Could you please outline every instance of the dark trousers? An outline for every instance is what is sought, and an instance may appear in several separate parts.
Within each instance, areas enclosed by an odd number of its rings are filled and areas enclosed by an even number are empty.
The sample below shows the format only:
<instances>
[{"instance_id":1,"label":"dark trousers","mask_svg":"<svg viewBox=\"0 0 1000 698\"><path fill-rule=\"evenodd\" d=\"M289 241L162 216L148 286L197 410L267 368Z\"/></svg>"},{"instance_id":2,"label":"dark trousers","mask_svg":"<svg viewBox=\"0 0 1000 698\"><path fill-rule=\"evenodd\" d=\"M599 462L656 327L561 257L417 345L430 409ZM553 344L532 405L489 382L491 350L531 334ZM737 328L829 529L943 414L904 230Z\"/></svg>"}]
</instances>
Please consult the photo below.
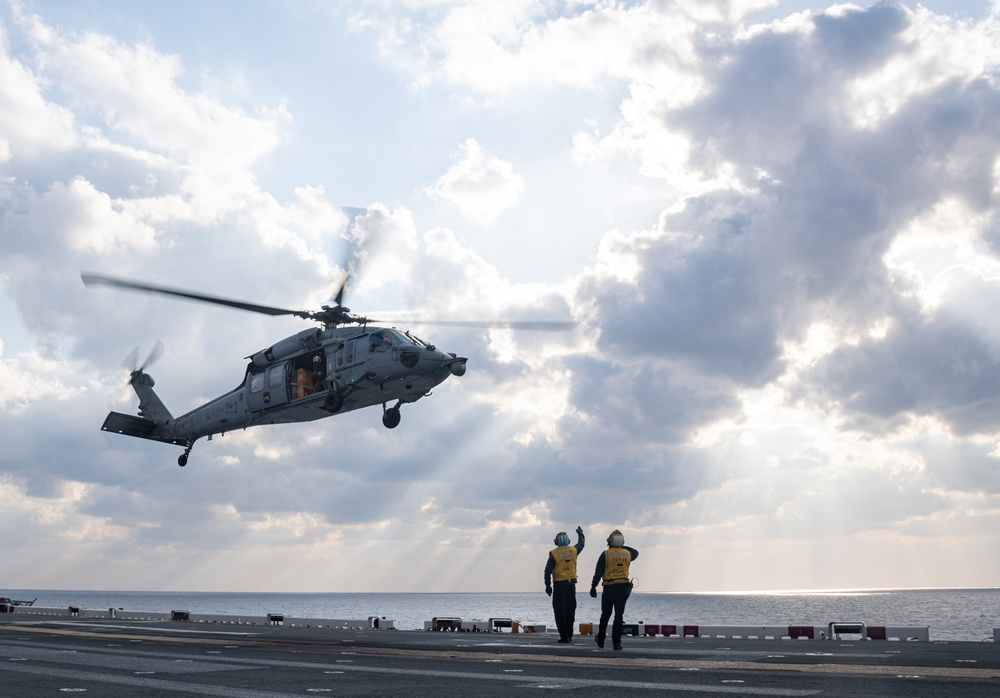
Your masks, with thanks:
<instances>
[{"instance_id":1,"label":"dark trousers","mask_svg":"<svg viewBox=\"0 0 1000 698\"><path fill-rule=\"evenodd\" d=\"M552 603L556 625L561 639L568 640L572 639L575 620L576 602L576 587L575 582L565 581L555 581L553 585Z\"/></svg>"},{"instance_id":2,"label":"dark trousers","mask_svg":"<svg viewBox=\"0 0 1000 698\"><path fill-rule=\"evenodd\" d=\"M612 627L612 641L614 645L620 644L623 632L624 620L624 610L632 588L632 583L621 583L603 586L601 605L602 609L597 637L598 642L603 644L606 637L607 626L610 616L614 611L614 619Z\"/></svg>"}]
</instances>

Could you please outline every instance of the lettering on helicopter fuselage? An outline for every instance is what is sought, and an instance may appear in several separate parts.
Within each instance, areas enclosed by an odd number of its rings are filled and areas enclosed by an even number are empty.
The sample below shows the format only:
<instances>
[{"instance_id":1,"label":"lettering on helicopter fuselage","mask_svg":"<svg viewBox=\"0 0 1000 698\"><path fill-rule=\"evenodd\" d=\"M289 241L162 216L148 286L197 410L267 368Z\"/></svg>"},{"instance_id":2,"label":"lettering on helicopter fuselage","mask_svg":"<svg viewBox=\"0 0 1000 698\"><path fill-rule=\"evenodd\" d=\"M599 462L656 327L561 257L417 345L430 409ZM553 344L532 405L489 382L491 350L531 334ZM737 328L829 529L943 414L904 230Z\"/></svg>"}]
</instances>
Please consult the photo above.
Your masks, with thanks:
<instances>
[{"instance_id":1,"label":"lettering on helicopter fuselage","mask_svg":"<svg viewBox=\"0 0 1000 698\"><path fill-rule=\"evenodd\" d=\"M217 407L211 408L205 411L205 421L222 420L225 414L225 408L221 406Z\"/></svg>"}]
</instances>

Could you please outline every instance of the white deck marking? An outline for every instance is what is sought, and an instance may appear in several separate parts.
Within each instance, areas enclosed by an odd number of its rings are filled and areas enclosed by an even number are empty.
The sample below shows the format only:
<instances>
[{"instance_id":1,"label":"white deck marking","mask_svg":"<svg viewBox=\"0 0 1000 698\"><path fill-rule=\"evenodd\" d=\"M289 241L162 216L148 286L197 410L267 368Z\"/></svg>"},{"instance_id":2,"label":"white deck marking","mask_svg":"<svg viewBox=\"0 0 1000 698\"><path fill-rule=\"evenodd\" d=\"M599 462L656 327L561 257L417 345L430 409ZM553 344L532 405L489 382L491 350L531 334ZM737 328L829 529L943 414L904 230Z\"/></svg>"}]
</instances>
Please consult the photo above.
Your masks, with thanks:
<instances>
[{"instance_id":1,"label":"white deck marking","mask_svg":"<svg viewBox=\"0 0 1000 698\"><path fill-rule=\"evenodd\" d=\"M567 689L598 687L609 689L632 689L714 694L790 697L816 695L818 690L807 690L687 683L663 681L638 681L607 679L582 679L522 673L442 670L363 666L336 660L332 662L312 662L255 658L251 659L133 650L116 650L105 648L81 648L80 652L68 654L62 650L49 650L20 643L8 644L0 642L0 657L4 651L17 657L30 657L34 660L69 662L107 669L134 669L134 662L154 663L162 667L178 667L182 663L187 676L192 671L252 670L267 667L283 667L305 670L329 671L335 669L350 673L458 680L468 682L503 682L515 685ZM43 666L29 661L4 664L4 670L43 676L152 689L158 689L226 698L286 698L297 694L271 692L170 680L166 678L145 678L134 675L112 674L102 670L89 671Z\"/></svg>"}]
</instances>

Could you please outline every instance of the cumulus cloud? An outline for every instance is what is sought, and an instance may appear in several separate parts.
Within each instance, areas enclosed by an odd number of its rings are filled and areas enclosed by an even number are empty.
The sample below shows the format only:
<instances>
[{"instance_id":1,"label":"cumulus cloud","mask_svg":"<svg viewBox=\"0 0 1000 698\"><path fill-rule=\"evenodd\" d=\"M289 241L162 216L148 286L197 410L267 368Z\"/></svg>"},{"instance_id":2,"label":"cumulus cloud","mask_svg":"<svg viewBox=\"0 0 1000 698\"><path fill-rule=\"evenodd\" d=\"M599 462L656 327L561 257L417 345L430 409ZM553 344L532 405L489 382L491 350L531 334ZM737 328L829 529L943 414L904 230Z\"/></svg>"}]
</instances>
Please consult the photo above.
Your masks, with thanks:
<instances>
[{"instance_id":1,"label":"cumulus cloud","mask_svg":"<svg viewBox=\"0 0 1000 698\"><path fill-rule=\"evenodd\" d=\"M0 62L0 79L6 87L0 105L0 130L4 135L2 140L4 157L0 161L9 160L16 155L22 158L37 156L39 152L55 147L64 150L70 148L76 139L73 114L69 109L46 100L40 85L28 66L4 49ZM7 30L0 27L0 46L7 48Z\"/></svg>"},{"instance_id":2,"label":"cumulus cloud","mask_svg":"<svg viewBox=\"0 0 1000 698\"><path fill-rule=\"evenodd\" d=\"M468 139L461 147L461 152L452 166L433 186L425 188L424 192L433 199L453 205L468 218L489 225L506 209L516 202L524 188L523 178L515 172L511 164L495 157L488 157L475 139Z\"/></svg>"},{"instance_id":3,"label":"cumulus cloud","mask_svg":"<svg viewBox=\"0 0 1000 698\"><path fill-rule=\"evenodd\" d=\"M734 191L698 195L688 200L683 210L665 216L659 229L632 241L639 264L633 283L595 278L581 288L599 314L603 340L618 351L628 345L633 353L664 355L693 363L699 370L758 386L775 380L783 369L782 343L799 340L816 320L832 321L860 336L890 316L899 318L893 330L911 325L898 287L883 259L892 243L918 215L957 196L973 211L995 210L993 165L1000 145L986 119L997 93L988 79L956 70L925 91L913 92L879 123L853 124L838 111L837 86L847 87L882 69L886 61L923 53L909 38L932 25L942 32L941 20L897 6L885 5L821 15L800 33L762 31L732 43L712 91L685 107L664 110L659 122L683 128L700 149L696 162L727 164L744 182ZM863 377L846 384L826 376L820 382L853 395ZM940 336L963 335L961 324L946 322ZM934 340L911 337L904 343L927 347ZM881 385L870 392L885 397L899 393ZM830 60L844 50L852 54L849 62ZM977 366L993 362L982 355L968 361ZM836 403L849 414L861 404ZM941 346L929 352L944 364ZM872 348L893 338L868 339ZM819 111L820 96L834 110ZM858 350L854 344L841 349L848 356ZM995 423L979 427L995 434ZM974 141L984 149L974 150L965 145Z\"/></svg>"},{"instance_id":4,"label":"cumulus cloud","mask_svg":"<svg viewBox=\"0 0 1000 698\"><path fill-rule=\"evenodd\" d=\"M985 336L963 318L945 310L926 317L912 310L896 315L884 336L865 338L856 345L840 347L816 364L804 383L817 393L814 398L822 405L836 404L851 428L877 433L895 430L915 417L935 417L959 435L978 434L993 436L998 432L997 405L1000 354L995 341Z\"/></svg>"},{"instance_id":5,"label":"cumulus cloud","mask_svg":"<svg viewBox=\"0 0 1000 698\"><path fill-rule=\"evenodd\" d=\"M4 449L0 461L5 539L32 530L12 573L29 585L59 586L59 570L41 564L70 529L89 532L74 544L91 584L157 585L156 569L189 569L175 584L240 588L251 571L263 589L331 577L328 570L362 555L373 561L366 587L398 590L401 563L415 588L533 588L536 544L569 525L629 527L630 540L673 563L648 562L647 588L734 588L748 583L723 561L856 552L869 562L892 550L907 571L919 570L920 550L958 545L964 556L996 534L998 339L992 318L997 285L998 158L995 16L966 23L903 5L844 6L753 24L753 13L769 2L540 4L532 3L385 4L337 21L380 43L383 59L435 115L399 114L393 129L323 134L329 139L389 139L422 167L393 174L438 210L405 201L370 201L363 211L339 208L325 182L277 181L268 160L297 134L290 101L279 97L237 107L196 72L193 53L165 53L152 38L132 42L101 31L80 32L15 8L0 21L0 277L9 315L30 346L0 355ZM469 373L405 409L403 425L387 433L375 408L312 423L238 430L197 445L190 466L179 472L172 447L100 433L108 393L121 387L120 356L163 337L168 353L151 369L164 402L178 415L239 384L251 353L304 329L297 319L274 319L177 300L82 287L78 273L91 270L283 307L314 308L328 301L352 266L351 299L384 301L411 319L577 319L577 330L560 335L477 328L425 328L436 345L469 358ZM607 198L592 182L597 173L626 181L646 180L657 195L641 223L545 247L496 229L516 209L562 201L566 191ZM556 256L592 244L588 261L572 274L519 283L504 272L541 248ZM837 577L754 578L754 586L915 584L930 577L865 577L846 564ZM475 564L444 580L449 546L476 558L488 549L510 561L510 571ZM374 553L405 537L413 556L395 564ZM545 131L528 138L509 122L528 109ZM548 171L532 159L543 140L559 163ZM984 563L973 578L948 583L981 584L997 571ZM83 552L110 560L103 570L84 561ZM209 560L232 571L203 576ZM437 220L449 208L465 220Z\"/></svg>"},{"instance_id":6,"label":"cumulus cloud","mask_svg":"<svg viewBox=\"0 0 1000 698\"><path fill-rule=\"evenodd\" d=\"M75 35L56 32L35 15L17 17L21 29L33 45L34 59L46 76L67 93L77 113L85 119L140 146L171 152L205 169L249 165L273 148L289 113L281 106L261 109L257 117L243 114L206 95L186 93L178 84L182 71L180 57L162 54L148 44L126 45L98 32Z\"/></svg>"}]
</instances>

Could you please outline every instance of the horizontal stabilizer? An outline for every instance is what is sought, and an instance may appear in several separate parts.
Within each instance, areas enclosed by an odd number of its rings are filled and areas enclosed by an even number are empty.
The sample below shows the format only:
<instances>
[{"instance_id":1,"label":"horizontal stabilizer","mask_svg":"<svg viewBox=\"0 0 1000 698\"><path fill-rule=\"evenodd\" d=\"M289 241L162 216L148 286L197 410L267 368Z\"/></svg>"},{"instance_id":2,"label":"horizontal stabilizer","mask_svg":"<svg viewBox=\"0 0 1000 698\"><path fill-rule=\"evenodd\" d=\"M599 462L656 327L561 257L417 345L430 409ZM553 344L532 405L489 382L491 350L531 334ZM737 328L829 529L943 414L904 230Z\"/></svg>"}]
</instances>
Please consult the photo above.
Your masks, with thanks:
<instances>
[{"instance_id":1,"label":"horizontal stabilizer","mask_svg":"<svg viewBox=\"0 0 1000 698\"><path fill-rule=\"evenodd\" d=\"M110 432L182 446L187 446L186 439L163 437L155 432L156 422L137 416L114 412L110 412L102 426L102 430Z\"/></svg>"}]
</instances>

